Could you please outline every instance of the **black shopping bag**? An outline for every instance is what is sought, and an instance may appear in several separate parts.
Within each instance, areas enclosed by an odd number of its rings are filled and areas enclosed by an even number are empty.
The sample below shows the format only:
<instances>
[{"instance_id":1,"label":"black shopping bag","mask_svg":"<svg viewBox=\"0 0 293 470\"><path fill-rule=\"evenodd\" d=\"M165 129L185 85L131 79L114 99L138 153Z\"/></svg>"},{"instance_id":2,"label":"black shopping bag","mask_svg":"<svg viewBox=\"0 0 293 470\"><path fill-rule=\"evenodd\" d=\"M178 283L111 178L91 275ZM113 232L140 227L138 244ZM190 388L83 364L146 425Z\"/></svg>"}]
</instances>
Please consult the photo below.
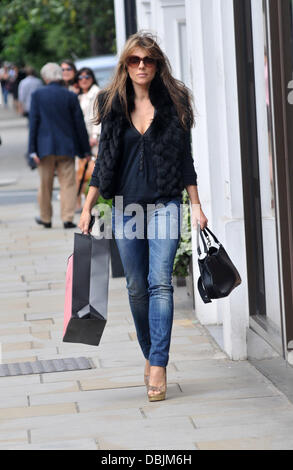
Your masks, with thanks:
<instances>
[{"instance_id":1,"label":"black shopping bag","mask_svg":"<svg viewBox=\"0 0 293 470\"><path fill-rule=\"evenodd\" d=\"M98 346L107 320L110 248L109 240L103 237L99 239L92 236L74 233L74 253L69 259L66 277L66 289L64 319L64 331L63 342L81 343Z\"/></svg>"}]
</instances>

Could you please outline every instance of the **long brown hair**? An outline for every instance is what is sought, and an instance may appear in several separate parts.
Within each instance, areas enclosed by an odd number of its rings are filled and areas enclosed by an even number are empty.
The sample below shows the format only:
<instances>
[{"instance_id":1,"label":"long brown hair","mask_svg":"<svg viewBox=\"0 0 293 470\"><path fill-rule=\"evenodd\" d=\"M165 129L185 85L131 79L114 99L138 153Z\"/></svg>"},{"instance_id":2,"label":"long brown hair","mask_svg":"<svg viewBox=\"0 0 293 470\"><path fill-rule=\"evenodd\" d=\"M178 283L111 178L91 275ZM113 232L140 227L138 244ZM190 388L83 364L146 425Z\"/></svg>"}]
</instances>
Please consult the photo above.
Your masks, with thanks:
<instances>
[{"instance_id":1,"label":"long brown hair","mask_svg":"<svg viewBox=\"0 0 293 470\"><path fill-rule=\"evenodd\" d=\"M98 100L97 96L95 103L96 124L101 122L102 116L106 116L110 112L114 98L117 94L126 116L130 120L129 106L127 92L127 85L129 78L126 64L128 58L132 53L135 48L139 47L145 50L151 58L157 59L157 72L163 85L166 88L175 107L182 126L187 129L194 125L194 114L192 104L193 99L190 91L182 81L175 79L172 75L172 71L170 63L167 57L159 46L155 37L152 33L145 31L140 31L129 37L122 52L111 83L102 91L105 97L102 109L99 109Z\"/></svg>"}]
</instances>

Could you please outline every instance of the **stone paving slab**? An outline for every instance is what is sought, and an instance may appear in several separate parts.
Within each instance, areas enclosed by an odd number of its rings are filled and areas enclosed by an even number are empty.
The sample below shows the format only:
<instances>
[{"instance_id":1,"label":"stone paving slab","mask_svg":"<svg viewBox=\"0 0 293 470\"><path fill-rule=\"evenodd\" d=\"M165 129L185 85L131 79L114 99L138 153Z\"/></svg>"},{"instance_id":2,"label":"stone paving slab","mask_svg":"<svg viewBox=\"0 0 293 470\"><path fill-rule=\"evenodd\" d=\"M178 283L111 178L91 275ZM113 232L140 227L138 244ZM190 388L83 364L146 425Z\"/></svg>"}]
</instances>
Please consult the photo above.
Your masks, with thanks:
<instances>
[{"instance_id":1,"label":"stone paving slab","mask_svg":"<svg viewBox=\"0 0 293 470\"><path fill-rule=\"evenodd\" d=\"M6 319L2 317L3 312L8 312L10 313L11 311L15 312L20 312L22 310L27 308L27 301L22 299L12 299L10 295L10 297L6 299L0 299L0 322L6 323ZM17 314L20 315L19 313Z\"/></svg>"},{"instance_id":2,"label":"stone paving slab","mask_svg":"<svg viewBox=\"0 0 293 470\"><path fill-rule=\"evenodd\" d=\"M49 415L68 414L77 413L77 411L75 403L58 403L56 404L51 404L35 406L22 406L14 407L0 408L0 419L3 423L6 420L12 420L16 418L27 418L35 416L44 416Z\"/></svg>"},{"instance_id":3,"label":"stone paving slab","mask_svg":"<svg viewBox=\"0 0 293 470\"><path fill-rule=\"evenodd\" d=\"M21 431L5 432L1 432L0 435L0 449L7 449L10 444L14 443L14 445L18 443L22 443L27 444L28 440L27 430L19 430Z\"/></svg>"},{"instance_id":4,"label":"stone paving slab","mask_svg":"<svg viewBox=\"0 0 293 470\"><path fill-rule=\"evenodd\" d=\"M270 424L273 423L282 423L288 419L288 424L293 423L293 415L292 410L288 409L283 410L279 408L270 410L270 413L264 414L263 409L259 411L254 410L250 411L246 410L245 412L233 412L229 414L225 413L220 413L220 415L214 413L209 415L192 417L194 423L197 428L210 428L214 427L219 426L219 416L221 419L221 427L237 426L240 427L248 425L256 425L266 423ZM293 424L292 429L293 431Z\"/></svg>"},{"instance_id":5,"label":"stone paving slab","mask_svg":"<svg viewBox=\"0 0 293 470\"><path fill-rule=\"evenodd\" d=\"M135 365L131 367L127 364L118 368L101 368L95 361L95 365L99 368L85 371L72 371L71 373L65 372L59 373L43 374L42 377L43 383L63 381L74 379L79 381L82 386L83 381L89 385L88 380L91 379L96 380L100 378L119 377L123 377L129 375L127 377L136 376L141 380L141 384L143 384L143 367L144 363L141 359L135 367ZM168 365L168 370L172 370L174 366L172 364ZM93 356L91 359L95 359Z\"/></svg>"},{"instance_id":6,"label":"stone paving slab","mask_svg":"<svg viewBox=\"0 0 293 470\"><path fill-rule=\"evenodd\" d=\"M17 328L3 328L2 324L1 326L0 333L0 342L2 341L2 337L5 337L3 338L6 342L10 336L11 334L11 339L12 337L15 342L15 340L16 335L23 335L31 332L29 326Z\"/></svg>"},{"instance_id":7,"label":"stone paving slab","mask_svg":"<svg viewBox=\"0 0 293 470\"><path fill-rule=\"evenodd\" d=\"M60 426L68 427L81 425L86 427L89 423L93 428L98 422L98 426L100 426L99 422L106 420L110 420L113 425L118 423L120 419L126 422L132 423L136 421L141 422L145 419L139 409L132 409L128 410L127 408L115 409L104 411L93 411L85 413L79 413L78 406L73 413L62 413L62 406L50 405L50 407L38 406L34 407L34 413L29 416L16 416L11 419L0 420L0 433L5 431L22 430L26 429L30 430L34 429L46 432L46 429L50 428L51 434L51 438L47 441L54 440L54 433L52 433L54 427L58 428ZM91 437L95 434L91 432L84 435L85 436L80 435L75 438L89 436ZM51 413L44 414L43 410L51 411ZM59 413L55 413L53 412L59 409ZM62 438L67 439L66 434ZM59 439L59 435L55 437Z\"/></svg>"},{"instance_id":8,"label":"stone paving slab","mask_svg":"<svg viewBox=\"0 0 293 470\"><path fill-rule=\"evenodd\" d=\"M264 438L277 436L281 431L283 434L285 429L293 424L285 417L281 416L281 420L277 420L271 421L267 420L261 423L238 426L219 426L206 429L194 428L192 424L188 418L165 418L150 420L132 420L127 416L125 420L121 415L118 430L115 417L113 419L101 417L95 420L92 415L87 413L76 417L69 416L70 426L63 422L59 422L56 430L53 425L48 425L39 429L34 428L31 432L32 442L39 442L50 441L53 437L66 438L73 438L82 433L87 437L95 436L99 442L101 440L113 442L117 446L134 449L146 448L149 449L154 445L159 446L166 444L168 438L168 445L177 445L187 440L182 437L188 435L187 439L189 442L193 439L194 445L203 442L210 440L211 432L217 437L217 440L230 439Z\"/></svg>"},{"instance_id":9,"label":"stone paving slab","mask_svg":"<svg viewBox=\"0 0 293 470\"><path fill-rule=\"evenodd\" d=\"M13 360L12 362L18 362L20 358L24 359L29 355L40 358L38 357L43 354L44 350L42 349L37 349L32 347L28 347L25 349L10 351L3 351L2 359L3 363ZM52 354L57 353L56 348L52 347L51 349L50 347L45 349L47 352ZM5 350L5 346L4 344L4 348ZM3 349L3 344L2 347Z\"/></svg>"},{"instance_id":10,"label":"stone paving slab","mask_svg":"<svg viewBox=\"0 0 293 470\"><path fill-rule=\"evenodd\" d=\"M110 419L110 416L93 419L92 413L85 413L78 415L78 419L70 419L70 427L65 423L59 423L53 434L53 430L54 426L49 425L41 429L32 429L31 434L32 442L42 442L52 440L52 436L56 440L57 437L65 439L73 438L84 434L84 437L96 437L98 441L100 436L104 439L111 436L115 437L115 440L118 445L127 446L133 449L142 448L156 442L156 446L167 442L165 441L168 434L168 445L175 444L179 442L183 443L187 439L184 437L187 433L189 442L191 436L195 430L189 419L184 417L161 420L156 420L148 421L142 418L137 420L126 417L119 416L119 428L117 425L117 416ZM172 426L172 432L170 432L170 426Z\"/></svg>"},{"instance_id":11,"label":"stone paving slab","mask_svg":"<svg viewBox=\"0 0 293 470\"><path fill-rule=\"evenodd\" d=\"M134 382L125 386L121 380L120 387L114 387L106 389L91 390L68 393L61 393L55 394L51 393L50 396L44 395L45 394L39 395L30 394L30 405L39 405L67 403L69 399L79 404L79 409L86 411L102 409L119 408L119 407L129 409L133 408L138 409L144 405L146 396L146 388L139 380L137 386ZM168 396L176 397L181 394L181 392L177 384L170 384L168 392Z\"/></svg>"},{"instance_id":12,"label":"stone paving slab","mask_svg":"<svg viewBox=\"0 0 293 470\"><path fill-rule=\"evenodd\" d=\"M24 313L17 313L19 312L25 309L21 307L10 312L9 311L9 306L1 307L0 305L0 323L1 325L6 322L12 323L16 323L18 326L20 322L24 321L25 317ZM9 312L10 313L8 315L7 312ZM6 313L2 313L3 312L4 312Z\"/></svg>"},{"instance_id":13,"label":"stone paving slab","mask_svg":"<svg viewBox=\"0 0 293 470\"><path fill-rule=\"evenodd\" d=\"M228 416L236 416L248 413L254 414L256 416L262 415L269 416L271 410L276 411L292 411L290 404L283 396L276 395L265 397L239 398L229 399L229 397L219 400L207 401L193 400L192 403L188 400L184 399L184 393L181 399L169 403L167 407L155 406L151 403L143 407L144 414L148 418L155 418L177 416L188 415L195 421L202 418L214 416L215 419L218 418L218 423L222 423L222 417Z\"/></svg>"},{"instance_id":14,"label":"stone paving slab","mask_svg":"<svg viewBox=\"0 0 293 470\"><path fill-rule=\"evenodd\" d=\"M83 439L77 438L79 439L74 439L66 441L60 440L62 441L53 441L49 443L35 444L10 445L2 446L0 444L0 449L15 450L98 450L99 446L94 439Z\"/></svg>"},{"instance_id":15,"label":"stone paving slab","mask_svg":"<svg viewBox=\"0 0 293 470\"><path fill-rule=\"evenodd\" d=\"M210 441L197 443L198 450L227 450L227 449L236 451L243 450L272 450L272 437L258 438L253 437L251 438L234 439L224 440Z\"/></svg>"},{"instance_id":16,"label":"stone paving slab","mask_svg":"<svg viewBox=\"0 0 293 470\"><path fill-rule=\"evenodd\" d=\"M50 320L54 323L55 318L59 319L63 319L63 315L60 311L60 303L59 305L59 311L53 310L49 308L48 309L44 307L45 308L42 309L46 311L42 313L39 313L39 311L28 308L25 309L25 314L26 320L31 322L35 321ZM62 309L64 304L64 299L62 299Z\"/></svg>"},{"instance_id":17,"label":"stone paving slab","mask_svg":"<svg viewBox=\"0 0 293 470\"><path fill-rule=\"evenodd\" d=\"M2 384L1 380L0 398L8 396L16 397L25 395L26 397L32 394L62 393L71 392L76 392L80 390L80 384L76 381L70 380L63 382L59 381L50 383L41 383L39 378L39 383L33 383L13 385L11 388L11 384Z\"/></svg>"},{"instance_id":18,"label":"stone paving slab","mask_svg":"<svg viewBox=\"0 0 293 470\"><path fill-rule=\"evenodd\" d=\"M31 356L23 354L21 357L14 356L9 358L10 357L6 357L5 360L2 361L7 364L14 363L31 362L39 360L37 356ZM26 353L29 354L29 352Z\"/></svg>"}]
</instances>

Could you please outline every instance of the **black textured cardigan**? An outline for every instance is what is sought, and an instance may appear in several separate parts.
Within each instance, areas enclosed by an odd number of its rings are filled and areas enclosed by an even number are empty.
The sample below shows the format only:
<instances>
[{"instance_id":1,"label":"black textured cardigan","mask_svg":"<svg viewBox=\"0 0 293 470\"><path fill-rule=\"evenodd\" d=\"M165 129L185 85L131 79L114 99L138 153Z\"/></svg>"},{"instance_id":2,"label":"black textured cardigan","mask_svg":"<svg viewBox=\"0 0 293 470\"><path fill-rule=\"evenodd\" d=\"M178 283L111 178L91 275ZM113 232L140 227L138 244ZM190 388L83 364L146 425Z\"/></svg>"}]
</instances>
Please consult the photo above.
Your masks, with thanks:
<instances>
[{"instance_id":1,"label":"black textured cardigan","mask_svg":"<svg viewBox=\"0 0 293 470\"><path fill-rule=\"evenodd\" d=\"M191 151L186 152L186 138L191 146L190 128L187 132L181 124L176 110L167 90L158 76L152 81L149 91L150 100L157 111L153 120L150 135L152 151L156 168L156 183L158 194L164 197L180 196L184 188L188 185L197 185L197 176L194 169ZM117 95L113 101L111 112L102 118L102 127L99 145L98 156L91 180L89 185L99 187L100 194L106 199L114 198L117 185L118 174L117 170L121 158L123 133L129 124ZM133 90L130 89L129 98L129 110L134 108ZM102 106L104 94L99 94L99 106Z\"/></svg>"}]
</instances>

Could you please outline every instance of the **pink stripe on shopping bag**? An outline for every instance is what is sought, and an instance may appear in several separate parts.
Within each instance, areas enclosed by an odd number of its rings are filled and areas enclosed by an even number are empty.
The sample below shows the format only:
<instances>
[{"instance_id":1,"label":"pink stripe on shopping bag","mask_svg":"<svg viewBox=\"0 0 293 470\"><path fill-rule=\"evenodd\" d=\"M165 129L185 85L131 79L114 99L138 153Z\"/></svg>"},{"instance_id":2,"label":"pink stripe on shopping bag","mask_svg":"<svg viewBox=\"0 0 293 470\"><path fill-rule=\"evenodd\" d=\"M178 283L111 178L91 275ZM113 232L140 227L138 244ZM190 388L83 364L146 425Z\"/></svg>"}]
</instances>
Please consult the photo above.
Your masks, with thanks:
<instances>
[{"instance_id":1,"label":"pink stripe on shopping bag","mask_svg":"<svg viewBox=\"0 0 293 470\"><path fill-rule=\"evenodd\" d=\"M64 322L63 337L66 331L67 327L67 326L71 318L72 310L72 292L73 270L73 255L71 255L68 259L67 269L66 274L65 298L64 313Z\"/></svg>"}]
</instances>

